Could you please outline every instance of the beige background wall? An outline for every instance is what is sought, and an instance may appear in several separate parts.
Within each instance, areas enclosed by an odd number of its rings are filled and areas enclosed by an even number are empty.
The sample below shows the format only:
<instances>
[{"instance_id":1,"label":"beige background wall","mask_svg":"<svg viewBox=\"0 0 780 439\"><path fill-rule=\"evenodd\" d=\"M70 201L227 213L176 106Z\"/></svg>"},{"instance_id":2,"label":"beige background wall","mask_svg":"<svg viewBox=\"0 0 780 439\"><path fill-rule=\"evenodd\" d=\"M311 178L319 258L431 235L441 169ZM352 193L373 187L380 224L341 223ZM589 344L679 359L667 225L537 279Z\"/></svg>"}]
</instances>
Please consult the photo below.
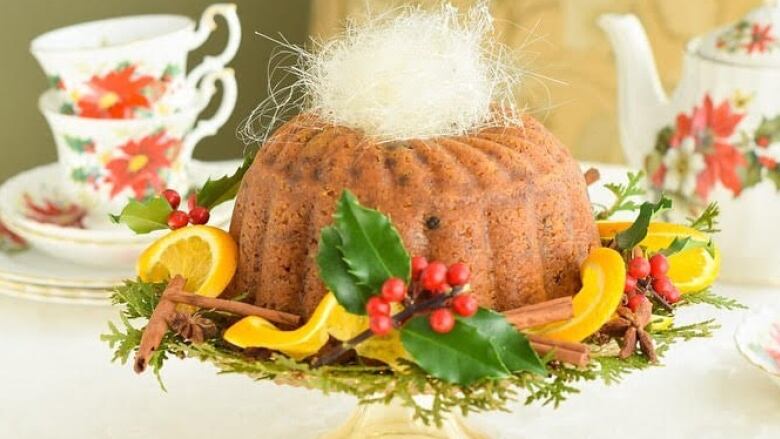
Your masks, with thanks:
<instances>
[{"instance_id":1,"label":"beige background wall","mask_svg":"<svg viewBox=\"0 0 780 439\"><path fill-rule=\"evenodd\" d=\"M683 44L690 37L737 18L760 0L492 0L491 5L496 15L503 40L514 47L523 47L523 63L540 77L549 77L561 82L533 79L525 82L523 90L527 105L582 159L618 162L623 159L618 145L614 104L615 84L612 55L605 38L595 24L596 17L603 12L635 12L647 26L665 86L669 89L677 82ZM1 0L0 5L0 147L0 181L27 167L55 160L54 147L47 127L36 107L37 97L46 85L44 77L27 48L33 36L54 28L83 21L121 15L159 12L184 14L196 18L211 0ZM291 42L304 42L310 27L314 35L327 36L337 30L347 14L362 14L369 4L372 10L399 4L401 0L237 0L245 35L234 65L239 83L239 102L233 117L217 136L203 141L195 155L204 158L234 157L240 154L241 144L235 137L235 129L255 104L265 96L265 70L273 44L253 33L282 34ZM217 50L223 43L225 34L219 33L205 49ZM454 0L457 5L469 5L474 1ZM191 60L191 65L200 58L197 53ZM433 4L436 0L421 0L425 4Z\"/></svg>"},{"instance_id":2,"label":"beige background wall","mask_svg":"<svg viewBox=\"0 0 780 439\"><path fill-rule=\"evenodd\" d=\"M707 32L717 26L735 20L751 8L759 4L761 0L491 0L490 4L497 21L496 26L502 40L513 48L522 48L520 62L534 74L521 86L525 103L581 159L621 163L623 158L619 144L615 110L616 83L612 53L606 38L596 24L597 16L607 12L631 12L639 16L649 35L664 86L670 91L676 85L680 69L682 47L689 38ZM368 7L377 10L402 4L401 0L313 0L312 27L314 34L324 36L332 34L346 15L361 16ZM452 0L461 6L473 4L474 0ZM424 5L438 4L438 0L423 0Z\"/></svg>"},{"instance_id":3,"label":"beige background wall","mask_svg":"<svg viewBox=\"0 0 780 439\"><path fill-rule=\"evenodd\" d=\"M26 168L55 160L55 148L46 124L36 107L37 98L46 86L46 79L28 49L30 41L39 34L58 27L91 20L131 14L168 13L182 14L197 19L206 6L219 0L0 0L0 118L0 181ZM203 158L240 157L243 145L236 139L235 130L241 121L265 95L266 73L265 69L273 44L255 34L256 30L271 35L284 34L290 41L302 43L307 38L309 18L309 0L237 0L243 31L242 45L232 65L235 69L239 88L239 100L234 114L217 136L205 139L199 146L195 156ZM190 57L189 64L194 67L203 53L214 53L224 46L226 34L223 29L215 33L204 48Z\"/></svg>"}]
</instances>

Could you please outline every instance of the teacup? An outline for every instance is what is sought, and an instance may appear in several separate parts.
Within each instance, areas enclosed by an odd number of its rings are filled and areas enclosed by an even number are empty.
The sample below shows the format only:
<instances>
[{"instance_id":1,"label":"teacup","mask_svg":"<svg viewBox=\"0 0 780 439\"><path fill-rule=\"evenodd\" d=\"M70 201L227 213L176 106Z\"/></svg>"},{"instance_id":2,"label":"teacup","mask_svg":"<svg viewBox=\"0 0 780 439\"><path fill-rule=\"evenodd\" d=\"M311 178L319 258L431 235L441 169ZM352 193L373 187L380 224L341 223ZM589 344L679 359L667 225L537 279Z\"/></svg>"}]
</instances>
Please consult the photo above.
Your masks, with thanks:
<instances>
[{"instance_id":1,"label":"teacup","mask_svg":"<svg viewBox=\"0 0 780 439\"><path fill-rule=\"evenodd\" d=\"M122 17L89 22L57 29L39 36L32 41L30 49L47 76L51 87L60 95L59 112L93 118L130 119L171 113L183 105L188 91L195 88L204 75L222 69L236 54L240 41L240 25L234 4L214 4L205 10L196 29L194 21L188 17L175 15L145 15ZM204 43L216 28L215 15L222 15L227 23L229 34L225 49L218 56L208 56L185 77L187 54Z\"/></svg>"},{"instance_id":2,"label":"teacup","mask_svg":"<svg viewBox=\"0 0 780 439\"><path fill-rule=\"evenodd\" d=\"M141 119L112 120L86 118L63 114L59 110L61 100L55 91L48 90L39 98L39 107L49 124L56 143L62 175L62 185L71 200L92 212L117 212L131 199L142 199L171 187L184 194L189 185L188 168L195 145L205 136L213 135L227 121L236 104L237 90L233 69L226 69L206 75L195 95L191 96L188 104L179 111L168 115ZM216 112L208 119L195 123L199 114L208 104L215 92L215 81L220 81L223 89L222 100Z\"/></svg>"}]
</instances>

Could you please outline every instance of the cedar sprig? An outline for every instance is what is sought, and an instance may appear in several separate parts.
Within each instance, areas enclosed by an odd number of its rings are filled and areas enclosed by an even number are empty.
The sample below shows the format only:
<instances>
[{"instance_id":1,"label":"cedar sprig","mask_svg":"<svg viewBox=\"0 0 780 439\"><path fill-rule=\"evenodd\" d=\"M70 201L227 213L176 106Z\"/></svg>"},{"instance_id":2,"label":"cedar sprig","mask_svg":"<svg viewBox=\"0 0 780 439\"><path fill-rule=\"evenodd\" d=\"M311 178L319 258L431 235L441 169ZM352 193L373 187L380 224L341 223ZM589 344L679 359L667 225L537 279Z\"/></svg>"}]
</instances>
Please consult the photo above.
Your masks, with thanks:
<instances>
[{"instance_id":1,"label":"cedar sprig","mask_svg":"<svg viewBox=\"0 0 780 439\"><path fill-rule=\"evenodd\" d=\"M606 220L610 218L620 211L636 211L641 206L634 200L638 197L645 195L646 191L643 185L642 180L645 174L642 170L634 173L630 171L627 175L628 181L624 184L608 183L603 186L614 195L615 199L612 205L604 209L596 214L596 220Z\"/></svg>"},{"instance_id":2,"label":"cedar sprig","mask_svg":"<svg viewBox=\"0 0 780 439\"><path fill-rule=\"evenodd\" d=\"M718 217L720 213L719 205L715 202L711 202L707 206L700 214L697 218L688 218L689 224L690 227L705 233L716 233L721 230L717 228L718 222Z\"/></svg>"},{"instance_id":3,"label":"cedar sprig","mask_svg":"<svg viewBox=\"0 0 780 439\"><path fill-rule=\"evenodd\" d=\"M695 305L702 304L709 305L721 310L727 310L748 309L748 307L735 299L714 294L709 288L698 292L685 293L682 297L683 301L679 303L678 306L685 305Z\"/></svg>"},{"instance_id":4,"label":"cedar sprig","mask_svg":"<svg viewBox=\"0 0 780 439\"><path fill-rule=\"evenodd\" d=\"M506 411L509 403L516 400L523 391L527 394L526 405L537 402L557 406L570 395L579 392L576 383L601 379L609 384L618 382L624 375L652 366L643 356L635 355L626 360L599 355L586 367L578 368L554 362L549 363L550 377L541 377L527 373L518 373L501 380L485 379L466 386L450 384L428 374L414 363L402 361L398 369L360 364L326 365L317 368L276 353L267 359L252 357L236 349L220 339L209 339L200 344L191 344L168 331L149 362L162 387L160 372L166 360L171 356L195 358L216 365L222 373L235 373L247 375L257 380L271 380L281 384L289 384L317 389L325 393L343 393L355 396L360 404L387 403L394 398L413 410L415 419L427 424L441 425L449 413L457 412L465 415L489 411ZM134 281L119 287L114 292L113 301L122 307L120 318L123 328L109 322L109 332L100 337L114 350L114 360L125 364L139 347L142 331L133 324L135 319L147 321L165 286ZM660 357L672 342L710 335L717 326L711 320L654 333ZM414 397L423 393L431 396L432 405L420 404ZM216 320L217 326L224 327L228 322Z\"/></svg>"}]
</instances>

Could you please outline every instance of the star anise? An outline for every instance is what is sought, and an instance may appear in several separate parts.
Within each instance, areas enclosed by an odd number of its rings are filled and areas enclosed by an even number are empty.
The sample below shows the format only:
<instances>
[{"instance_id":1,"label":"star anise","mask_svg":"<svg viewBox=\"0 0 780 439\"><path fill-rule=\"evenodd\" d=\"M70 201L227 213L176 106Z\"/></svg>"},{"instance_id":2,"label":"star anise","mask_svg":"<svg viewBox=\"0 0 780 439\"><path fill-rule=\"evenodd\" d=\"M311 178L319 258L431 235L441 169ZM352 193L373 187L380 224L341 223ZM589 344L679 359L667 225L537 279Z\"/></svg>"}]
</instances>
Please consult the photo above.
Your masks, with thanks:
<instances>
[{"instance_id":1,"label":"star anise","mask_svg":"<svg viewBox=\"0 0 780 439\"><path fill-rule=\"evenodd\" d=\"M214 322L196 313L192 314L181 312L175 312L168 321L169 328L178 335L186 340L196 344L202 343L207 339L214 337L216 335L217 329Z\"/></svg>"},{"instance_id":2,"label":"star anise","mask_svg":"<svg viewBox=\"0 0 780 439\"><path fill-rule=\"evenodd\" d=\"M601 331L607 334L614 336L622 337L623 342L619 356L623 359L630 357L636 350L637 342L642 353L647 357L650 362L655 363L658 361L652 338L645 329L650 322L652 315L652 303L648 300L643 300L635 313L630 308L623 306L619 307L617 311L618 316L608 322L602 327Z\"/></svg>"}]
</instances>

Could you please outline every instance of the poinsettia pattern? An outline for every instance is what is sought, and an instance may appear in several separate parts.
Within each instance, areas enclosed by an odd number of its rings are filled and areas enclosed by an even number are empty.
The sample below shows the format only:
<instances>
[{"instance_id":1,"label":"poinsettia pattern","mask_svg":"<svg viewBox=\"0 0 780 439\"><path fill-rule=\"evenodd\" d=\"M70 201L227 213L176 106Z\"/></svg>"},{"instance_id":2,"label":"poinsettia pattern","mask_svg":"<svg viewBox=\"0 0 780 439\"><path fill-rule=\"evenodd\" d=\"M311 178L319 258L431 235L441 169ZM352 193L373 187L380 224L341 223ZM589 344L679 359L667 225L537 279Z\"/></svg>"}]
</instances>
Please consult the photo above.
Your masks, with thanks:
<instances>
[{"instance_id":1,"label":"poinsettia pattern","mask_svg":"<svg viewBox=\"0 0 780 439\"><path fill-rule=\"evenodd\" d=\"M780 115L769 119L765 117L753 132L742 126L746 114L736 110L737 106L727 99L716 103L707 92L701 102L688 113L679 113L674 124L662 129L658 134L654 151L647 157L646 166L652 185L656 188L692 201L707 202L714 188L720 185L737 197L747 188L753 186L766 179L773 180L780 190Z\"/></svg>"},{"instance_id":2,"label":"poinsettia pattern","mask_svg":"<svg viewBox=\"0 0 780 439\"><path fill-rule=\"evenodd\" d=\"M716 47L721 50L731 53L743 52L749 54L760 54L770 52L780 47L780 43L774 33L773 27L771 23L763 24L746 20L741 20L721 34L716 41Z\"/></svg>"},{"instance_id":3,"label":"poinsettia pattern","mask_svg":"<svg viewBox=\"0 0 780 439\"><path fill-rule=\"evenodd\" d=\"M158 79L151 75L139 73L138 66L125 61L104 75L93 75L87 83L87 91L77 97L75 104L81 117L118 119L131 118L143 113L151 111L152 106L166 91L172 78L180 74L181 70L178 66L168 64Z\"/></svg>"},{"instance_id":4,"label":"poinsettia pattern","mask_svg":"<svg viewBox=\"0 0 780 439\"><path fill-rule=\"evenodd\" d=\"M118 148L120 154L106 163L105 167L107 172L106 179L110 186L110 197L114 198L125 190L130 189L134 197L139 200L163 190L165 185L164 173L169 172L172 165L179 152L181 145L180 139L168 135L164 129L137 140L130 140Z\"/></svg>"}]
</instances>

